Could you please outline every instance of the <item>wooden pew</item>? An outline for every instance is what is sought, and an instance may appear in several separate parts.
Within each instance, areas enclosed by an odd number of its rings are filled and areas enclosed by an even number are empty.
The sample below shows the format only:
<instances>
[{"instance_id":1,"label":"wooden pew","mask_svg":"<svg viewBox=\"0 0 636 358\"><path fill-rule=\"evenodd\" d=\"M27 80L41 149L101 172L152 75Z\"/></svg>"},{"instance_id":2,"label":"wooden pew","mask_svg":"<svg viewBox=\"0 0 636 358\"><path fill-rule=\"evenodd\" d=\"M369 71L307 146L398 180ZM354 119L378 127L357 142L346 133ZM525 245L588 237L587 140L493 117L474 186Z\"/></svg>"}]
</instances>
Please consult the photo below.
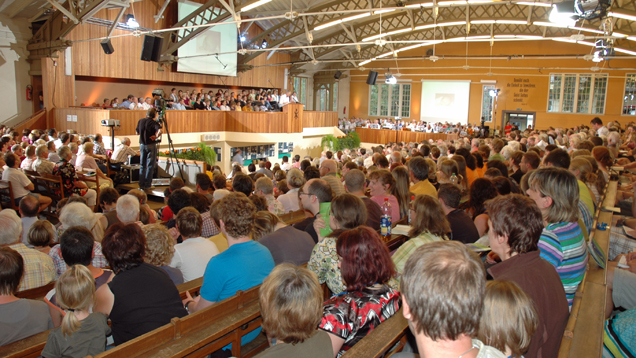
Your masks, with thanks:
<instances>
[{"instance_id":1,"label":"wooden pew","mask_svg":"<svg viewBox=\"0 0 636 358\"><path fill-rule=\"evenodd\" d=\"M15 210L17 212L19 208L15 204L15 200L11 182L10 181L0 180L0 204L2 208L7 208Z\"/></svg>"},{"instance_id":2,"label":"wooden pew","mask_svg":"<svg viewBox=\"0 0 636 358\"><path fill-rule=\"evenodd\" d=\"M378 326L369 334L361 340L344 354L342 358L377 358L384 357L386 353L395 346L391 353L387 355L387 357L394 353L401 351L406 343L406 336L408 329L408 322L404 317L401 308L398 312Z\"/></svg>"},{"instance_id":3,"label":"wooden pew","mask_svg":"<svg viewBox=\"0 0 636 358\"><path fill-rule=\"evenodd\" d=\"M559 351L558 358L591 357L601 357L603 346L603 332L604 328L607 286L607 270L600 268L590 256L586 274L576 293ZM613 213L597 210L590 238L594 238L607 255L609 248ZM617 189L617 181L610 181L607 185L601 207L609 206L614 207ZM607 230L597 230L597 223L604 223L608 225Z\"/></svg>"},{"instance_id":4,"label":"wooden pew","mask_svg":"<svg viewBox=\"0 0 636 358\"><path fill-rule=\"evenodd\" d=\"M18 292L14 295L19 298L39 300L43 300L45 296L48 292L54 288L56 281L53 281L43 286L30 289Z\"/></svg>"},{"instance_id":5,"label":"wooden pew","mask_svg":"<svg viewBox=\"0 0 636 358\"><path fill-rule=\"evenodd\" d=\"M256 344L249 345L251 351L241 354L240 340L242 336L260 327L261 323L260 308L258 301L260 285L244 292L240 291L235 295L212 306L188 316L181 318L173 318L171 323L157 329L96 356L96 358L117 357L202 357L224 347L232 342L232 354L236 357L248 357L259 352L267 347L267 342L262 340Z\"/></svg>"},{"instance_id":6,"label":"wooden pew","mask_svg":"<svg viewBox=\"0 0 636 358\"><path fill-rule=\"evenodd\" d=\"M305 219L306 218L304 210L298 210L292 212L286 213L279 216L279 219L289 225L292 225Z\"/></svg>"},{"instance_id":7,"label":"wooden pew","mask_svg":"<svg viewBox=\"0 0 636 358\"><path fill-rule=\"evenodd\" d=\"M7 345L0 348L0 357L9 357L13 358L24 357L38 357L43 349L50 331L46 331L41 333ZM50 283L41 287L23 291L16 294L17 297L31 299L41 299L54 287L55 282ZM187 282L177 286L182 299L186 298L186 291L189 291L193 296L198 294L204 278L199 278L194 280Z\"/></svg>"}]
</instances>

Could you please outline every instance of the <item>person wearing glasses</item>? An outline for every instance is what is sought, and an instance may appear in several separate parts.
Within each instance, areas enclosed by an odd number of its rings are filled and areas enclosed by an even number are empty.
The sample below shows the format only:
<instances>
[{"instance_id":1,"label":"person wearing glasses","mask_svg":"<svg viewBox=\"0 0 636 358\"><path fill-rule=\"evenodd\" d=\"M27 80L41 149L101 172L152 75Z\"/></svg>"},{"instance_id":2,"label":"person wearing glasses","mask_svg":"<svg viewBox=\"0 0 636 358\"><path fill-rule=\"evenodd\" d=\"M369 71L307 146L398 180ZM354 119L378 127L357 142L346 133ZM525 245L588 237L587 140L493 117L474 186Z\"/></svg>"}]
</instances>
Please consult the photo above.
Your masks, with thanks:
<instances>
[{"instance_id":1,"label":"person wearing glasses","mask_svg":"<svg viewBox=\"0 0 636 358\"><path fill-rule=\"evenodd\" d=\"M313 239L314 243L318 243L319 240L317 232L314 228L313 224L319 214L320 206L321 203L330 203L333 197L332 190L329 184L325 181L321 179L311 179L298 190L297 194L300 202L305 210L311 213L312 216L294 225L295 229L303 230L309 234Z\"/></svg>"}]
</instances>

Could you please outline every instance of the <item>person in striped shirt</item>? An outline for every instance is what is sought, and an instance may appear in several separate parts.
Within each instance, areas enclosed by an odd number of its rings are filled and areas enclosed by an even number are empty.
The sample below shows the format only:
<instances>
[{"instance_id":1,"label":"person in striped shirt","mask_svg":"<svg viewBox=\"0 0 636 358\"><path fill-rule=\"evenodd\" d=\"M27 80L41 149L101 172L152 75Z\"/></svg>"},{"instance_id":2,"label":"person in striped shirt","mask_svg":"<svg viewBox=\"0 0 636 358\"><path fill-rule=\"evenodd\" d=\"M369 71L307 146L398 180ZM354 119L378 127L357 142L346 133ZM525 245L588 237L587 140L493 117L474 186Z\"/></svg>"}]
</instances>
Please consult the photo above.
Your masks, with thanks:
<instances>
[{"instance_id":1,"label":"person in striped shirt","mask_svg":"<svg viewBox=\"0 0 636 358\"><path fill-rule=\"evenodd\" d=\"M584 277L588 259L587 247L581 227L578 222L579 216L579 188L576 177L572 173L565 169L553 167L546 167L534 171L529 178L529 188L526 193L531 197L542 211L545 227L538 244L541 253L541 257L549 262L554 266L562 281L570 308L576 291Z\"/></svg>"}]
</instances>

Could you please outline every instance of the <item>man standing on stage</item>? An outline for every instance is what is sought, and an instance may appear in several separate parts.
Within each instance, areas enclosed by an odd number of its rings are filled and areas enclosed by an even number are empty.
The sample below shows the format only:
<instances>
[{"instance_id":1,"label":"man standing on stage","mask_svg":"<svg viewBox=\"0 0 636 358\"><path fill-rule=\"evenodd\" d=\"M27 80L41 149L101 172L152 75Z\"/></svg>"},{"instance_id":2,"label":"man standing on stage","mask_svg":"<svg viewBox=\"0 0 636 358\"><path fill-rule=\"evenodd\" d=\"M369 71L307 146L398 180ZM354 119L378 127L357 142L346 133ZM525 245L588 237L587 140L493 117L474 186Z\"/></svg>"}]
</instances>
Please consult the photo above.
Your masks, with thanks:
<instances>
[{"instance_id":1,"label":"man standing on stage","mask_svg":"<svg viewBox=\"0 0 636 358\"><path fill-rule=\"evenodd\" d=\"M140 163L139 186L141 190L155 189L152 185L152 180L157 164L157 138L161 133L161 126L157 120L159 115L155 108L150 108L147 112L147 117L139 120L136 130L136 132L139 136L140 150Z\"/></svg>"}]
</instances>

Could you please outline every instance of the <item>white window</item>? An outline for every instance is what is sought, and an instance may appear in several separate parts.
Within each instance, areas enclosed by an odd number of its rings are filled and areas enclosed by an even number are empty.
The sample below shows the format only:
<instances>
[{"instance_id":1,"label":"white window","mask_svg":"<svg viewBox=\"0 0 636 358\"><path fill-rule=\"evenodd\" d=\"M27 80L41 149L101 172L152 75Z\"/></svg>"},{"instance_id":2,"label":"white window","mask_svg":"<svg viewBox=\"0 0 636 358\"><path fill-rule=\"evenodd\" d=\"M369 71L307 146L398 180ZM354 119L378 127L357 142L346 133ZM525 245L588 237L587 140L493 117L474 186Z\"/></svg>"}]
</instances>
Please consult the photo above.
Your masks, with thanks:
<instances>
[{"instance_id":1,"label":"white window","mask_svg":"<svg viewBox=\"0 0 636 358\"><path fill-rule=\"evenodd\" d=\"M378 85L369 86L369 116L389 117L400 118L410 118L411 88L411 84L397 84L393 85L385 84L376 84Z\"/></svg>"},{"instance_id":2,"label":"white window","mask_svg":"<svg viewBox=\"0 0 636 358\"><path fill-rule=\"evenodd\" d=\"M298 99L302 104L306 104L307 102L306 98L307 96L307 78L301 77L293 77L293 89L297 94Z\"/></svg>"},{"instance_id":3,"label":"white window","mask_svg":"<svg viewBox=\"0 0 636 358\"><path fill-rule=\"evenodd\" d=\"M636 115L636 74L626 74L625 90L622 113L624 115L632 115L632 116Z\"/></svg>"},{"instance_id":4,"label":"white window","mask_svg":"<svg viewBox=\"0 0 636 358\"><path fill-rule=\"evenodd\" d=\"M550 76L547 112L571 113L586 114L604 114L605 102L608 76L604 74L551 74Z\"/></svg>"}]
</instances>

